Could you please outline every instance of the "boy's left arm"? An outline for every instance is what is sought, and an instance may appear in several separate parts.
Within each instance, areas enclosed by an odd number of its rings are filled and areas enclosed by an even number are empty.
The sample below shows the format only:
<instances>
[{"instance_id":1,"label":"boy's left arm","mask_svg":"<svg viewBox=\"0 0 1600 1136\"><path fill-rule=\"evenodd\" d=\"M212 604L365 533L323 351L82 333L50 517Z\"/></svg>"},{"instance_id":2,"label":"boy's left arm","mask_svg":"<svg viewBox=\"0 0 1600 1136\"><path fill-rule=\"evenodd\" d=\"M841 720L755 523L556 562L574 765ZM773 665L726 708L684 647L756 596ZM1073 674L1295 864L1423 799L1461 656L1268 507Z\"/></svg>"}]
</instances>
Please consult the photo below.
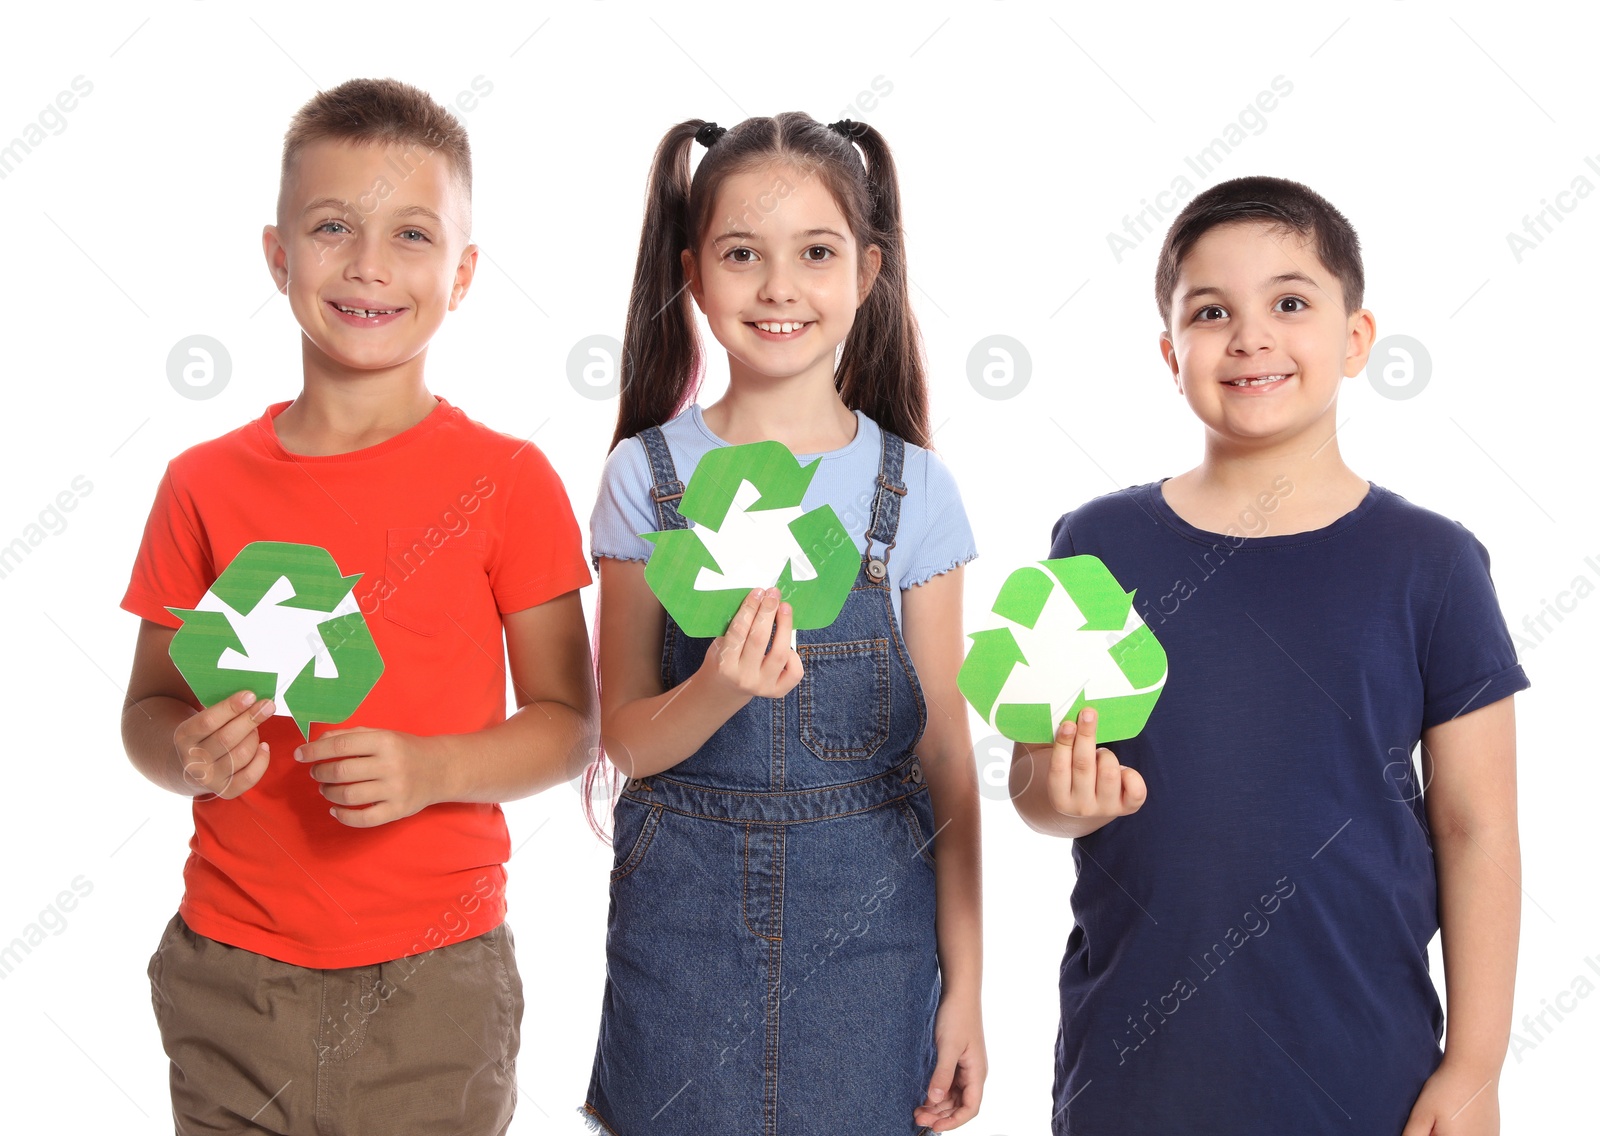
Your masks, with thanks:
<instances>
[{"instance_id":1,"label":"boy's left arm","mask_svg":"<svg viewBox=\"0 0 1600 1136\"><path fill-rule=\"evenodd\" d=\"M942 990L935 1026L937 1060L925 1101L914 1110L914 1122L939 1134L959 1126L977 1114L987 1073L987 1059L981 1018L982 918L978 784L965 701L956 682L963 655L962 600L964 569L957 567L902 592L904 638L926 703L927 722L917 747L934 814L936 856L936 931Z\"/></svg>"},{"instance_id":2,"label":"boy's left arm","mask_svg":"<svg viewBox=\"0 0 1600 1136\"><path fill-rule=\"evenodd\" d=\"M577 590L533 607L501 616L518 710L503 722L477 732L455 735L421 736L396 731L358 727L329 731L295 750L296 761L309 763L335 818L352 827L374 827L415 813L432 804L448 802L496 803L524 797L571 779L587 765L598 734L597 704L589 638Z\"/></svg>"},{"instance_id":3,"label":"boy's left arm","mask_svg":"<svg viewBox=\"0 0 1600 1136\"><path fill-rule=\"evenodd\" d=\"M1424 798L1434 848L1447 999L1446 1038L1442 1063L1425 1084L1401 1136L1496 1136L1500 1131L1497 1084L1509 1040L1520 919L1521 873L1517 818L1513 700L1510 696L1424 731L1422 739Z\"/></svg>"}]
</instances>

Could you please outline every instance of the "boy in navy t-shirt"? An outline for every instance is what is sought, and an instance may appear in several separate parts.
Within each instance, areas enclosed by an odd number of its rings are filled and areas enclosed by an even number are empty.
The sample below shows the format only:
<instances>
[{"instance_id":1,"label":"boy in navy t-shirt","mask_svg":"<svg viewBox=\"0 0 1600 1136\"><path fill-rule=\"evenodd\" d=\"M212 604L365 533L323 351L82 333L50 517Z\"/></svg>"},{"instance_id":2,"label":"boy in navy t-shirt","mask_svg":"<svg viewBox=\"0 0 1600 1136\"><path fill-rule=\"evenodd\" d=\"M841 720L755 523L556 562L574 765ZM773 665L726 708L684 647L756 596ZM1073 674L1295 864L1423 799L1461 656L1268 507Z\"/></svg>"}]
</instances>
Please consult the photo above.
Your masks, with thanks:
<instances>
[{"instance_id":1,"label":"boy in navy t-shirt","mask_svg":"<svg viewBox=\"0 0 1600 1136\"><path fill-rule=\"evenodd\" d=\"M1060 518L1049 555L1096 554L1129 592L1170 660L1165 689L1144 731L1112 750L1095 747L1092 710L1062 725L1054 745L1018 746L1010 783L1018 812L1037 831L1075 839L1074 925L1063 962L1053 1131L1059 1135L1361 1133L1365 1136L1488 1136L1499 1131L1496 1084L1508 1041L1520 904L1512 693L1527 687L1496 600L1486 551L1467 529L1355 474L1341 460L1335 429L1339 382L1362 372L1374 338L1356 235L1339 211L1299 183L1252 176L1201 192L1172 223L1156 274L1163 358L1207 435L1203 463L1182 475L1098 497ZM1450 1013L1448 1030L1428 967L1427 944L1441 927Z\"/></svg>"}]
</instances>

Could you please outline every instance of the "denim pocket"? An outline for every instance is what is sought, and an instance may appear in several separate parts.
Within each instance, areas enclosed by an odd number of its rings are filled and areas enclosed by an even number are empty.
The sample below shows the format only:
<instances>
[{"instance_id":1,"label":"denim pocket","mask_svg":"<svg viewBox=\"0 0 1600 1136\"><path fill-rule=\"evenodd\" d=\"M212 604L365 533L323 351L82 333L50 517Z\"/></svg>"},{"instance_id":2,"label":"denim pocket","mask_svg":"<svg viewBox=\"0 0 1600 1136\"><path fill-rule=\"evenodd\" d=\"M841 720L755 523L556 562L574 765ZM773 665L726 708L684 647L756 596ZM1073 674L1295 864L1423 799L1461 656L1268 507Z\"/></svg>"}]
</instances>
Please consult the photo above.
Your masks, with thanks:
<instances>
[{"instance_id":1,"label":"denim pocket","mask_svg":"<svg viewBox=\"0 0 1600 1136\"><path fill-rule=\"evenodd\" d=\"M609 879L614 883L634 872L641 864L654 838L664 810L661 805L648 805L631 801L624 797L618 801L613 817L613 845L616 852L615 865Z\"/></svg>"},{"instance_id":2,"label":"denim pocket","mask_svg":"<svg viewBox=\"0 0 1600 1136\"><path fill-rule=\"evenodd\" d=\"M800 741L822 760L859 760L872 757L888 739L890 726L890 641L883 639L802 644L797 647L805 671L798 692Z\"/></svg>"},{"instance_id":3,"label":"denim pocket","mask_svg":"<svg viewBox=\"0 0 1600 1136\"><path fill-rule=\"evenodd\" d=\"M383 617L421 635L433 636L449 628L449 613L456 612L480 593L487 593L489 585L484 561L488 546L488 532L473 528L454 536L439 528L388 528L386 536L385 586L382 598Z\"/></svg>"},{"instance_id":4,"label":"denim pocket","mask_svg":"<svg viewBox=\"0 0 1600 1136\"><path fill-rule=\"evenodd\" d=\"M936 859L933 847L934 830L933 825L932 804L928 792L924 790L896 803L905 819L910 833L912 854L917 855L931 868L936 867Z\"/></svg>"}]
</instances>

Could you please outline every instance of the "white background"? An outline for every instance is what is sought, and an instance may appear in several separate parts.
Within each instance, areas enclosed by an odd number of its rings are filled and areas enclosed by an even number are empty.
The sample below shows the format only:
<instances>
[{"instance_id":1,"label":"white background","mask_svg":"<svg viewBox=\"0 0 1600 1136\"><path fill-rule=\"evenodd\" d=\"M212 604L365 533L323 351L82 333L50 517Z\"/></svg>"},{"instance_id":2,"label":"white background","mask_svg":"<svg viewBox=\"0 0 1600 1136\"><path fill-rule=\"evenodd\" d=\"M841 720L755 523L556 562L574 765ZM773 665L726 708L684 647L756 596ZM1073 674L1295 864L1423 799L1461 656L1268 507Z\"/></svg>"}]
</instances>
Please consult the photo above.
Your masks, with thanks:
<instances>
[{"instance_id":1,"label":"white background","mask_svg":"<svg viewBox=\"0 0 1600 1136\"><path fill-rule=\"evenodd\" d=\"M1164 376L1151 295L1158 231L1117 262L1106 234L1187 172L1196 187L1249 172L1306 181L1352 218L1364 246L1378 334L1405 333L1431 356L1431 379L1413 398L1382 397L1365 375L1346 382L1339 409L1345 458L1364 476L1463 522L1492 550L1499 597L1514 630L1600 568L1600 539L1587 490L1596 376L1589 337L1600 199L1563 198L1574 208L1519 264L1506 235L1600 159L1589 28L1573 26L1577 5L31 6L5 30L0 143L22 132L79 74L94 86L64 121L0 180L6 221L3 545L81 475L93 489L0 587L13 744L1 844L0 944L24 932L77 876L93 890L1 981L8 1108L61 1116L66 1130L169 1131L165 1062L151 1015L144 967L163 925L175 908L190 827L185 803L147 784L128 764L117 736L137 619L118 609L142 525L165 460L295 395L299 333L260 253L260 227L273 218L280 140L291 113L316 90L356 76L396 75L449 102L479 77L493 87L469 112L476 167L476 239L484 249L478 279L434 343L429 385L472 415L509 433L532 435L560 472L585 520L614 420L615 400L593 400L567 379L567 353L581 337L621 333L652 147L672 121L781 112L872 121L896 147L915 301L927 337L937 446L961 484L983 556L969 568L969 610L979 612L1016 563L1043 555L1059 513L1103 492L1193 465L1202 433ZM1501 1092L1508 1133L1543 1131L1572 1120L1592 1101L1600 995L1530 1034L1522 1020L1566 992L1581 973L1600 984L1600 917L1594 912L1592 731L1583 730L1600 600L1562 601L1573 609L1521 645L1534 686L1518 698L1525 903L1515 1009L1518 1033L1532 1043L1507 1060ZM512 923L528 995L515 1132L576 1132L598 1023L609 851L586 833L577 794L566 788L510 805ZM1008 804L985 802L986 1012L992 1074L975 1134L1046 1131L1055 1025L1054 978L1070 922L1070 846L1025 831ZM166 355L180 338L213 336L232 360L228 385L208 400L182 398L167 381ZM967 377L969 352L982 337L1009 334L1032 358L1029 383L1014 398L987 398ZM1281 74L1294 86L1207 180L1184 165ZM871 110L850 106L876 79L893 87ZM979 752L986 778L1002 774L1001 750Z\"/></svg>"}]
</instances>

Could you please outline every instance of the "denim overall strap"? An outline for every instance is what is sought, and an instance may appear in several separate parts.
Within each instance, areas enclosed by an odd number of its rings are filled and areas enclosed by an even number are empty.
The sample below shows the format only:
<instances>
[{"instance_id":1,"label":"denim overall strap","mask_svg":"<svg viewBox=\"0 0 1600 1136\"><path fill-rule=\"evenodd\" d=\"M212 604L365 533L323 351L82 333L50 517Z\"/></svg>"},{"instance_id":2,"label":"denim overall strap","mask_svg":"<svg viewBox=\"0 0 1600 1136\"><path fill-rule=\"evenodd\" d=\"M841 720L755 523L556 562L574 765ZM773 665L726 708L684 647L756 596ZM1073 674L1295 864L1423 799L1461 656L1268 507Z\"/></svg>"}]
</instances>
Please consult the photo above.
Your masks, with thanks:
<instances>
[{"instance_id":1,"label":"denim overall strap","mask_svg":"<svg viewBox=\"0 0 1600 1136\"><path fill-rule=\"evenodd\" d=\"M887 563L896 539L901 501L907 491L902 481L905 442L899 436L885 429L880 429L881 441L880 469L877 479L877 489L871 521L865 535L865 571L872 581L882 583L887 577ZM871 555L874 541L884 546L881 557Z\"/></svg>"},{"instance_id":2,"label":"denim overall strap","mask_svg":"<svg viewBox=\"0 0 1600 1136\"><path fill-rule=\"evenodd\" d=\"M684 484L677 478L675 466L663 433L659 427L651 426L637 436L646 448L650 465L652 480L651 494L656 510L660 530L686 529L689 523L677 509L685 489Z\"/></svg>"},{"instance_id":3,"label":"denim overall strap","mask_svg":"<svg viewBox=\"0 0 1600 1136\"><path fill-rule=\"evenodd\" d=\"M650 493L655 508L659 531L687 529L690 523L680 512L678 506L686 488L679 478L664 435L659 426L651 426L637 435L646 450L650 466L652 483ZM671 616L667 613L661 660L661 680L665 690L675 685L672 674L674 647L679 631Z\"/></svg>"}]
</instances>

